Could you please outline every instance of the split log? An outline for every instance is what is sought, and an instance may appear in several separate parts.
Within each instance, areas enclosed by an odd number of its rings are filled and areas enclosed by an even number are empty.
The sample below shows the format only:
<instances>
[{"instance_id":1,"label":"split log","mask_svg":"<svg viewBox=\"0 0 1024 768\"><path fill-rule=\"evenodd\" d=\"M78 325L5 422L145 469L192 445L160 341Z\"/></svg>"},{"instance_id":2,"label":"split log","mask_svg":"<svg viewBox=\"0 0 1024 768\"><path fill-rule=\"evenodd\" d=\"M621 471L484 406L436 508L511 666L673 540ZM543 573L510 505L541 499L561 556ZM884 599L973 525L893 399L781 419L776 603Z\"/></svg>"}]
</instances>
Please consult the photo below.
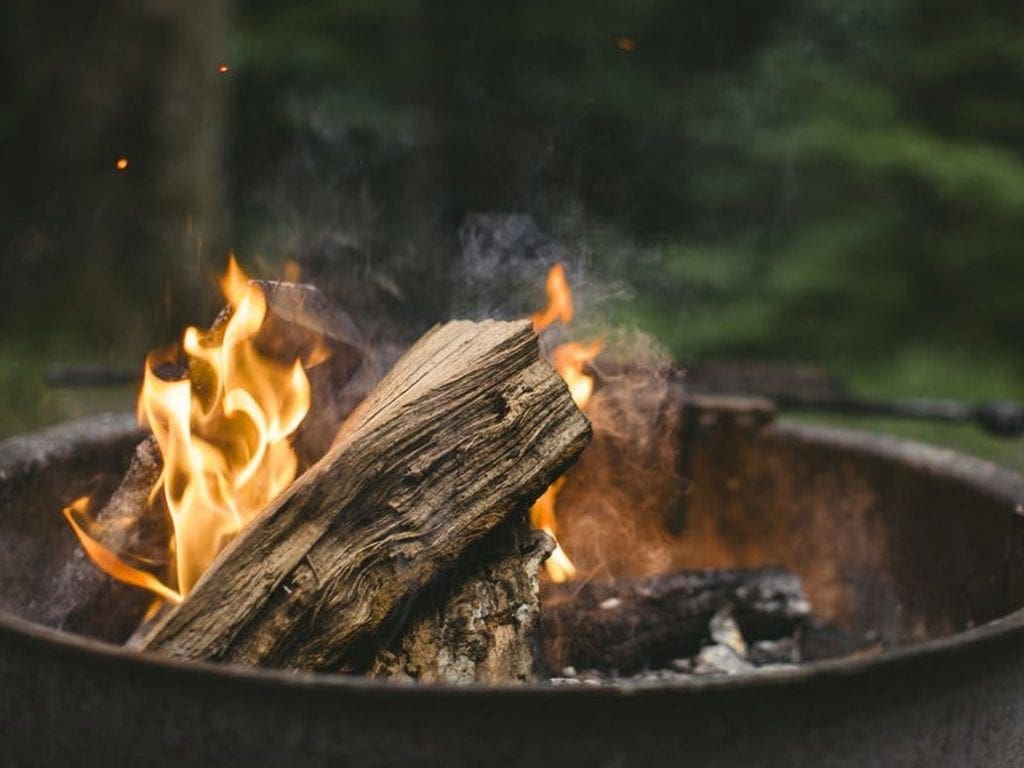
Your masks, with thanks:
<instances>
[{"instance_id":1,"label":"split log","mask_svg":"<svg viewBox=\"0 0 1024 768\"><path fill-rule=\"evenodd\" d=\"M120 484L100 511L92 517L94 521L89 533L109 550L123 559L146 561L148 568L162 578L161 568L166 571L169 533L167 516L162 505L148 505L148 498L160 475L162 462L156 440L151 435L138 445ZM124 642L138 625L146 609L153 601L152 594L115 580L95 567L86 557L83 550L76 551L81 571L76 580L75 606L65 618L62 628L69 631L114 642Z\"/></svg>"},{"instance_id":2,"label":"split log","mask_svg":"<svg viewBox=\"0 0 1024 768\"><path fill-rule=\"evenodd\" d=\"M298 669L338 669L352 661L366 641L380 635L391 615L435 578L455 565L465 551L514 514L520 513L580 454L590 435L589 424L572 402L564 383L539 353L537 339L528 322L458 321L435 328L413 347L346 421L330 451L277 498L215 561L189 594L144 640L144 648L182 657Z\"/></svg>"},{"instance_id":3,"label":"split log","mask_svg":"<svg viewBox=\"0 0 1024 768\"><path fill-rule=\"evenodd\" d=\"M477 557L467 557L446 582L457 586L426 595L418 601L411 620L403 629L398 642L378 654L368 672L371 676L427 682L500 684L533 680L538 674L539 622L539 575L542 564L554 549L554 540L542 531L533 530L523 518L503 526L488 538Z\"/></svg>"},{"instance_id":4,"label":"split log","mask_svg":"<svg viewBox=\"0 0 1024 768\"><path fill-rule=\"evenodd\" d=\"M761 568L748 570L719 570L687 571L607 584L546 584L543 591L542 629L545 659L549 668L556 673L567 667L628 673L669 664L671 660L695 654L709 639L709 621L721 609L729 607L747 642L776 639L792 635L811 613L799 578L783 568Z\"/></svg>"}]
</instances>

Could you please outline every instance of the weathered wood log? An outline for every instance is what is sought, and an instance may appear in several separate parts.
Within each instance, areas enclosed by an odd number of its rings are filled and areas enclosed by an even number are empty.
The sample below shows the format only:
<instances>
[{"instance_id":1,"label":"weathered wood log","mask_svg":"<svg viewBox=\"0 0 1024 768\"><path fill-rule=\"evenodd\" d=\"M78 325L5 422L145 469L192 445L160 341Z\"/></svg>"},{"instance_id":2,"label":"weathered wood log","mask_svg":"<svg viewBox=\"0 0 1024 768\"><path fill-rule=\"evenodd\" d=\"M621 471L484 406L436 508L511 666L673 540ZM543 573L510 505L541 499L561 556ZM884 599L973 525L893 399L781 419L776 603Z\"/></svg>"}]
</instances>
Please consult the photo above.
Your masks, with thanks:
<instances>
[{"instance_id":1,"label":"weathered wood log","mask_svg":"<svg viewBox=\"0 0 1024 768\"><path fill-rule=\"evenodd\" d=\"M539 575L543 562L554 549L554 541L546 533L532 529L523 518L504 525L487 539L474 556L464 558L457 570L444 580L450 587L432 591L418 600L410 620L403 628L397 642L378 653L368 672L371 676L427 682L499 684L528 681L536 678L539 668L537 654L539 647Z\"/></svg>"},{"instance_id":2,"label":"weathered wood log","mask_svg":"<svg viewBox=\"0 0 1024 768\"><path fill-rule=\"evenodd\" d=\"M811 612L798 577L782 568L762 568L746 570L719 570L687 571L605 584L546 584L542 592L542 629L545 659L551 672L558 673L566 667L631 673L644 668L654 668L696 653L709 638L709 621L719 610L729 607L747 642L776 639L791 635Z\"/></svg>"},{"instance_id":3,"label":"weathered wood log","mask_svg":"<svg viewBox=\"0 0 1024 768\"><path fill-rule=\"evenodd\" d=\"M435 328L414 345L346 421L330 451L277 498L215 561L184 601L144 640L143 647L181 657L305 669L337 669L351 661L360 646L381 631L390 616L441 573L452 568L467 549L516 512L521 512L580 454L590 435L589 424L572 402L564 383L539 355L536 336L527 322L456 322Z\"/></svg>"}]
</instances>

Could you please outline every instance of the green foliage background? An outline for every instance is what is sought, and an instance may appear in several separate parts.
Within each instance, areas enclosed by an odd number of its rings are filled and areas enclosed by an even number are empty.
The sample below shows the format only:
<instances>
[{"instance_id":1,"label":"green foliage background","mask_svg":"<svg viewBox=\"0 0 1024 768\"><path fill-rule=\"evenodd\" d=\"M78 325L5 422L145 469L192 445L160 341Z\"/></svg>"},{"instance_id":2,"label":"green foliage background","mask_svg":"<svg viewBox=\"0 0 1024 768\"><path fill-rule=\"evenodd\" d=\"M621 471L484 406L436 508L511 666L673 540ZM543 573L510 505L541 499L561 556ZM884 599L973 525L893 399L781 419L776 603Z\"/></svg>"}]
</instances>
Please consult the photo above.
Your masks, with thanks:
<instances>
[{"instance_id":1,"label":"green foliage background","mask_svg":"<svg viewBox=\"0 0 1024 768\"><path fill-rule=\"evenodd\" d=\"M1005 1L768 0L760 3L636 0L482 3L465 0L399 0L395 2L246 0L236 5L231 32L219 44L232 64L225 184L225 241L268 272L287 257L297 258L317 276L364 279L398 300L382 303L397 319L429 321L443 316L452 284L455 231L466 215L479 210L528 212L548 231L588 253L595 274L630 287L631 298L604 309L655 334L681 361L734 357L819 362L867 393L1024 399L1024 253L1024 4ZM915 433L1024 466L1020 441L998 443L963 429L909 427ZM88 342L53 342L75 337L76 318L48 316L32 354L9 352L19 361L69 348L96 359ZM142 298L161 288L143 274L124 278L125 312L141 314ZM22 361L0 377L8 397L24 403L35 398ZM3 114L3 131L32 119L15 97ZM38 417L24 414L10 423L20 428ZM7 307L26 300L7 294Z\"/></svg>"}]
</instances>

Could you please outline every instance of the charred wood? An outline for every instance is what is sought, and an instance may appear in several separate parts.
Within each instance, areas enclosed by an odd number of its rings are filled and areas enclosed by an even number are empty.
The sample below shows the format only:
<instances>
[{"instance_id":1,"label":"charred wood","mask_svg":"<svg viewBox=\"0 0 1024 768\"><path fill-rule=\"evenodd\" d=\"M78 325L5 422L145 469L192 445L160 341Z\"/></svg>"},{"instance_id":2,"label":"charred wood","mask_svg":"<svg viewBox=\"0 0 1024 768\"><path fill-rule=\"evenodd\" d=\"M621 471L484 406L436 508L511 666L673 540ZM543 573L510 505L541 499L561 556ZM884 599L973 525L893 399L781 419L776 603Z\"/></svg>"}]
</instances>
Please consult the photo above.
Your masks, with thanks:
<instances>
[{"instance_id":1,"label":"charred wood","mask_svg":"<svg viewBox=\"0 0 1024 768\"><path fill-rule=\"evenodd\" d=\"M719 611L729 608L747 642L777 639L792 635L811 613L798 576L780 568L760 568L748 570L720 570L686 571L613 583L565 584L546 584L543 589L542 634L545 660L550 670L557 673L567 667L628 673L669 664L674 659L695 654L710 640L710 621Z\"/></svg>"}]
</instances>

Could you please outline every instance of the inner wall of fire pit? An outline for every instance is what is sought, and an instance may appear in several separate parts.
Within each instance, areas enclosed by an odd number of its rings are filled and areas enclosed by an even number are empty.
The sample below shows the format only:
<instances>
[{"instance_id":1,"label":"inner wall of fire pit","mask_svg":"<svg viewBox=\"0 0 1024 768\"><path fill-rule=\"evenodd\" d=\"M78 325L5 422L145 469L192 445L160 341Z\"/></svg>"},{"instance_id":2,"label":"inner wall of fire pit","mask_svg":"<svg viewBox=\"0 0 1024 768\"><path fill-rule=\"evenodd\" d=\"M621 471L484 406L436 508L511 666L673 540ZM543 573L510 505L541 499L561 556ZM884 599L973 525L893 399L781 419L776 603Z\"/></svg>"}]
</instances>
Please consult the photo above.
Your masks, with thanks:
<instances>
[{"instance_id":1,"label":"inner wall of fire pit","mask_svg":"<svg viewBox=\"0 0 1024 768\"><path fill-rule=\"evenodd\" d=\"M888 643L905 644L959 631L1013 611L1024 604L1024 524L1004 489L1020 486L1020 479L984 463L929 448L836 430L768 424L704 413L698 425L671 424L672 438L684 441L679 492L667 494L659 541L645 541L642 524L631 547L658 546L665 567L786 566L801 576L816 615L852 633L877 632ZM0 608L42 624L62 628L74 601L68 563L80 555L75 538L60 514L61 505L82 494L107 487L122 474L138 435L128 419L109 419L66 425L0 446Z\"/></svg>"}]
</instances>

